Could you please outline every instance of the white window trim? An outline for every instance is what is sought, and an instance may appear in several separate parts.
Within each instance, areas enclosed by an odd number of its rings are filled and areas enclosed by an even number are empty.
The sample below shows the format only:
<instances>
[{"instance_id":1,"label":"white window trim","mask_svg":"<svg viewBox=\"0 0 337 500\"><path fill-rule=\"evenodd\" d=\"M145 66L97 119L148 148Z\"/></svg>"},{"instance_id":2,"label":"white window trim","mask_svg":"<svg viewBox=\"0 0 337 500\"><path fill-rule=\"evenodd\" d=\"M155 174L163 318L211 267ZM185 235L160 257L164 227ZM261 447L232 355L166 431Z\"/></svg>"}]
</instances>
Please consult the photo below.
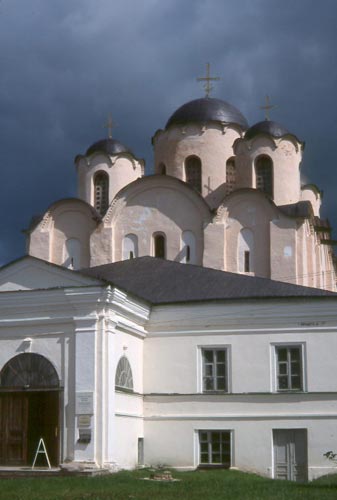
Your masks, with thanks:
<instances>
[{"instance_id":1,"label":"white window trim","mask_svg":"<svg viewBox=\"0 0 337 500\"><path fill-rule=\"evenodd\" d=\"M230 432L230 469L235 468L235 459L234 446L235 436L234 429L222 428L215 428L203 427L201 428L195 429L194 434L194 445L195 443L194 450L195 453L194 458L194 467L196 468L200 466L203 467L207 467L207 464L200 464L200 445L199 432ZM210 464L209 467L211 468L217 466L214 464Z\"/></svg>"},{"instance_id":2,"label":"white window trim","mask_svg":"<svg viewBox=\"0 0 337 500\"><path fill-rule=\"evenodd\" d=\"M270 348L271 348L270 358L271 362L271 392L279 394L288 393L308 392L307 383L307 355L306 342L276 342L271 344ZM278 361L277 360L276 347L299 347L301 351L301 368L302 386L302 390L278 390L277 365Z\"/></svg>"},{"instance_id":3,"label":"white window trim","mask_svg":"<svg viewBox=\"0 0 337 500\"><path fill-rule=\"evenodd\" d=\"M230 394L232 391L232 379L231 375L232 371L232 365L231 344L220 344L204 345L197 345L197 392L203 394ZM227 391L203 391L203 357L202 352L204 349L208 349L227 350L227 360L226 358L227 366Z\"/></svg>"}]
</instances>

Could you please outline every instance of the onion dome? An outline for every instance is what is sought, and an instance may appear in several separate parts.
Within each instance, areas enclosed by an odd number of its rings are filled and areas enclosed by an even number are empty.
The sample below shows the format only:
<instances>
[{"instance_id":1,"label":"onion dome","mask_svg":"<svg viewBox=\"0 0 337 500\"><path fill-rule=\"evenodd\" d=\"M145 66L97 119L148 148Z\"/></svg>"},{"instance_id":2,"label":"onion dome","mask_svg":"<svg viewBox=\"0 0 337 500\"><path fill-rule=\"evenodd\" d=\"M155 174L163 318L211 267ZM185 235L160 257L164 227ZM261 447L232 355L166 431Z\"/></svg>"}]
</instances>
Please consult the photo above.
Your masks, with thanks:
<instances>
[{"instance_id":1,"label":"onion dome","mask_svg":"<svg viewBox=\"0 0 337 500\"><path fill-rule=\"evenodd\" d=\"M117 155L123 153L128 153L133 154L131 150L117 140L110 138L104 139L94 143L88 148L86 152L86 156L90 156L94 153L99 152L107 154L111 156Z\"/></svg>"},{"instance_id":2,"label":"onion dome","mask_svg":"<svg viewBox=\"0 0 337 500\"><path fill-rule=\"evenodd\" d=\"M275 138L280 138L286 135L295 135L290 132L284 127L277 122L268 120L263 121L259 122L249 128L245 134L245 139L251 139L260 134L265 134L270 135Z\"/></svg>"},{"instance_id":3,"label":"onion dome","mask_svg":"<svg viewBox=\"0 0 337 500\"><path fill-rule=\"evenodd\" d=\"M217 122L240 125L243 129L248 129L248 124L245 118L238 109L226 102L215 98L206 97L194 100L187 103L178 108L169 119L166 125L166 129L173 125L179 125L194 122L202 123L215 121Z\"/></svg>"}]
</instances>

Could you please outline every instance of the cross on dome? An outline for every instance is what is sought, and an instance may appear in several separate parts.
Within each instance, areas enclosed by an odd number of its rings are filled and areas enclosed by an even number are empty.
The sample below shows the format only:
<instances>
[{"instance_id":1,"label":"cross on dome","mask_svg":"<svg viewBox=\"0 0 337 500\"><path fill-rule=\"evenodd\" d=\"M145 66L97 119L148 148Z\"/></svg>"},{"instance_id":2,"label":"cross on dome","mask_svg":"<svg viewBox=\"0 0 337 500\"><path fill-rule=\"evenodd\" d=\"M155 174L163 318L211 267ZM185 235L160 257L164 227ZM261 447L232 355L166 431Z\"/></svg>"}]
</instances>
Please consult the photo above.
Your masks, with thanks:
<instances>
[{"instance_id":1,"label":"cross on dome","mask_svg":"<svg viewBox=\"0 0 337 500\"><path fill-rule=\"evenodd\" d=\"M260 110L261 109L265 110L265 120L269 121L270 120L270 116L269 111L274 108L275 108L279 107L277 105L273 105L270 103L270 99L269 95L266 95L265 98L265 102L266 102L264 106L260 106Z\"/></svg>"},{"instance_id":2,"label":"cross on dome","mask_svg":"<svg viewBox=\"0 0 337 500\"><path fill-rule=\"evenodd\" d=\"M112 137L112 129L117 125L114 121L113 123L111 112L108 117L108 119L107 123L104 124L104 128L107 128L108 130L108 138L111 139Z\"/></svg>"},{"instance_id":3,"label":"cross on dome","mask_svg":"<svg viewBox=\"0 0 337 500\"><path fill-rule=\"evenodd\" d=\"M220 77L211 77L210 74L210 65L208 62L206 65L206 76L204 77L199 77L198 76L197 81L203 81L205 82L204 85L203 84L206 94L205 98L206 97L208 97L212 89L213 91L213 86L209 83L212 81L219 81L220 79Z\"/></svg>"}]
</instances>

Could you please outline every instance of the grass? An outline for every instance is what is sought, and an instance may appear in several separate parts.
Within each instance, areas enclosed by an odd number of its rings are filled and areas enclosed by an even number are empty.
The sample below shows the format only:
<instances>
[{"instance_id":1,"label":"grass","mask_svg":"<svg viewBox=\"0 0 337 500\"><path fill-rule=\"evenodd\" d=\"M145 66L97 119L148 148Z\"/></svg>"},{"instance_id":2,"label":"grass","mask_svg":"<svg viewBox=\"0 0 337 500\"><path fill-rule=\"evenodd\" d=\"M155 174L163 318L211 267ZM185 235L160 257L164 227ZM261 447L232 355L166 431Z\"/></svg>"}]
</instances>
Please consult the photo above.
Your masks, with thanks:
<instances>
[{"instance_id":1,"label":"grass","mask_svg":"<svg viewBox=\"0 0 337 500\"><path fill-rule=\"evenodd\" d=\"M0 500L132 500L257 500L337 500L337 475L328 476L307 484L298 484L285 481L278 481L236 471L213 470L189 472L179 472L173 471L173 477L181 481L168 483L144 481L139 479L149 477L150 473L147 469L135 471L124 471L107 476L93 477L20 478L8 479L0 479Z\"/></svg>"}]
</instances>

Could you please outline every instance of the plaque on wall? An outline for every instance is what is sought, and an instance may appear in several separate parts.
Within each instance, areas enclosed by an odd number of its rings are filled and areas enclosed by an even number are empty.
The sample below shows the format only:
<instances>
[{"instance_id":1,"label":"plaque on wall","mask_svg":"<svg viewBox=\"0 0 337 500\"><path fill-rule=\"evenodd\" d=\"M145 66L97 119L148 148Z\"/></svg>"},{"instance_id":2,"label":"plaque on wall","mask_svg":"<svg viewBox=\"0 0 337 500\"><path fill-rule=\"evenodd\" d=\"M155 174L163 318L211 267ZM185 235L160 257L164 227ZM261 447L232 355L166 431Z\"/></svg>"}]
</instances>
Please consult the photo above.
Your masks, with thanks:
<instances>
[{"instance_id":1,"label":"plaque on wall","mask_svg":"<svg viewBox=\"0 0 337 500\"><path fill-rule=\"evenodd\" d=\"M91 415L94 413L93 410L93 393L91 392L77 392L76 395L76 414L85 415Z\"/></svg>"}]
</instances>

